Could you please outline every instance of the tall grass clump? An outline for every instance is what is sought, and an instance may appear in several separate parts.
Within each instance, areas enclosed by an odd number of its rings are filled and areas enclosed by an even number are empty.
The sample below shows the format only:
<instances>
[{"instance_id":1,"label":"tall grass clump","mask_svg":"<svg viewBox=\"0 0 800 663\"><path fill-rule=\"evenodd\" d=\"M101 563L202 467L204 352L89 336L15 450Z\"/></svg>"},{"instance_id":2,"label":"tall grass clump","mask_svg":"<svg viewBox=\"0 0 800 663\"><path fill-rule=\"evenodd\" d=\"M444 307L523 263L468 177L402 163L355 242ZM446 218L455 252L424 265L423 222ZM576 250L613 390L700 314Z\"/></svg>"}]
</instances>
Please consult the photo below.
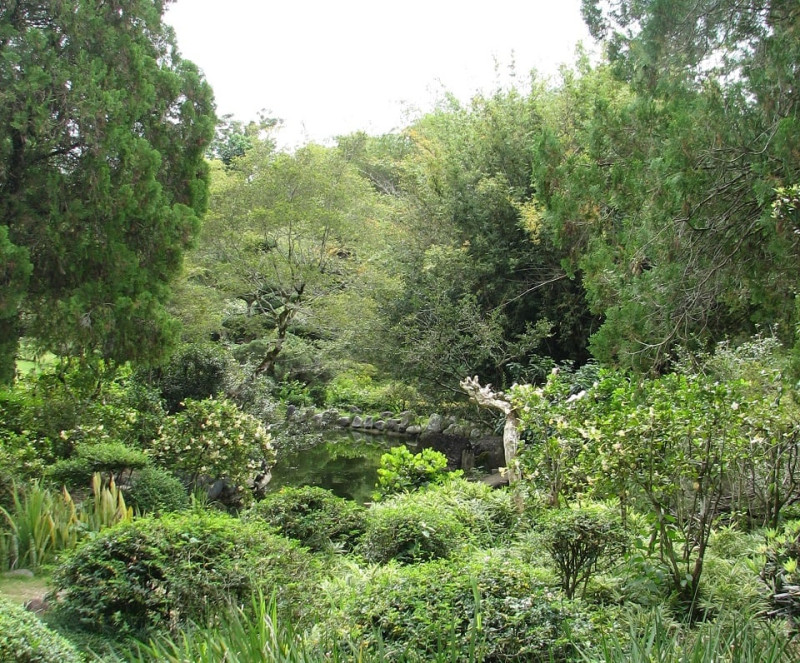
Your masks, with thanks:
<instances>
[{"instance_id":1,"label":"tall grass clump","mask_svg":"<svg viewBox=\"0 0 800 663\"><path fill-rule=\"evenodd\" d=\"M3 521L2 542L0 549L2 553L2 565L4 569L27 568L34 570L51 561L58 551L72 547L77 543L79 528L75 504L67 492L56 493L43 486L38 482L32 482L25 490L14 484L12 491L12 502L9 509L0 508Z\"/></svg>"},{"instance_id":2,"label":"tall grass clump","mask_svg":"<svg viewBox=\"0 0 800 663\"><path fill-rule=\"evenodd\" d=\"M234 608L224 613L214 625L203 627L192 623L173 636L165 634L152 638L147 642L139 642L109 659L116 663L149 663L156 660L165 663L221 663L231 661L238 663L317 663L324 661L331 663L477 663L484 659L479 637L473 637L473 645L466 654L460 647L455 631L450 629L450 637L443 637L435 652L419 652L412 646L401 652L388 652L381 644L373 649L329 638L320 640L298 630L291 622L280 618L275 599L267 601L261 593L253 597L251 609ZM474 624L473 633L477 634L479 624Z\"/></svg>"},{"instance_id":3,"label":"tall grass clump","mask_svg":"<svg viewBox=\"0 0 800 663\"><path fill-rule=\"evenodd\" d=\"M634 616L629 620L628 631L616 630L604 636L596 651L581 651L582 660L586 663L650 663L654 661L669 663L784 663L800 660L800 651L781 630L779 623L771 623L760 620L754 615L739 615L735 618L721 619L691 628L673 621L660 609L655 609L646 615L643 620Z\"/></svg>"},{"instance_id":4,"label":"tall grass clump","mask_svg":"<svg viewBox=\"0 0 800 663\"><path fill-rule=\"evenodd\" d=\"M0 566L4 569L27 568L34 571L54 561L58 553L75 548L83 536L89 532L98 532L112 525L132 518L132 510L126 506L122 493L112 481L107 485L103 485L99 474L94 474L92 484L92 495L78 506L67 490L54 491L35 481L24 487L13 485L12 502L8 510L0 507Z\"/></svg>"}]
</instances>

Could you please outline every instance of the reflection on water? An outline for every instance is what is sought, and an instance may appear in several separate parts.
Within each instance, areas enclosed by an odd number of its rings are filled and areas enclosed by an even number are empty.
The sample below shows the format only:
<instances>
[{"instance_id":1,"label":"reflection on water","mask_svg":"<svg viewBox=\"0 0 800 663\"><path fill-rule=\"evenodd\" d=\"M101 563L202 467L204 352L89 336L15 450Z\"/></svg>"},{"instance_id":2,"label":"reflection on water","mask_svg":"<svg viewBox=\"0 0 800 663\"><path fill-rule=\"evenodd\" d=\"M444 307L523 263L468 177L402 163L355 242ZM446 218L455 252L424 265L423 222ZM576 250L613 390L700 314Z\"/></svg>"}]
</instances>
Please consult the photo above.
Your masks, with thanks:
<instances>
[{"instance_id":1,"label":"reflection on water","mask_svg":"<svg viewBox=\"0 0 800 663\"><path fill-rule=\"evenodd\" d=\"M377 472L382 454L386 453L390 448L405 443L401 438L370 435L348 431L329 431L324 434L322 442L310 448L295 452L279 453L268 489L273 491L285 486L313 485L329 489L337 495L362 503L370 501L377 479Z\"/></svg>"}]
</instances>

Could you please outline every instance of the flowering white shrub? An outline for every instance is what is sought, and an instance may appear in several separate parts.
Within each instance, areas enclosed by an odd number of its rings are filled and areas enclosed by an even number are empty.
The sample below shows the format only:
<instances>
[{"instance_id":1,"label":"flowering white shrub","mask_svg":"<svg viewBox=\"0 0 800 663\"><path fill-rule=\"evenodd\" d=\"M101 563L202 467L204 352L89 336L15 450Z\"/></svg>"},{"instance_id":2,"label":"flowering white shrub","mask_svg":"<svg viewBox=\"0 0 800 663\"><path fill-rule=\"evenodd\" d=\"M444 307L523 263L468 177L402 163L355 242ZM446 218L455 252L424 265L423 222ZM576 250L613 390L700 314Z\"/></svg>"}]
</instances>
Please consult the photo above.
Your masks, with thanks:
<instances>
[{"instance_id":1,"label":"flowering white shrub","mask_svg":"<svg viewBox=\"0 0 800 663\"><path fill-rule=\"evenodd\" d=\"M269 467L274 463L275 455L269 434L260 422L252 416L243 412L230 400L209 398L204 400L186 400L182 411L166 419L150 452L156 462L174 472L187 475L194 484L202 475L218 479L224 478L241 487L265 466Z\"/></svg>"}]
</instances>

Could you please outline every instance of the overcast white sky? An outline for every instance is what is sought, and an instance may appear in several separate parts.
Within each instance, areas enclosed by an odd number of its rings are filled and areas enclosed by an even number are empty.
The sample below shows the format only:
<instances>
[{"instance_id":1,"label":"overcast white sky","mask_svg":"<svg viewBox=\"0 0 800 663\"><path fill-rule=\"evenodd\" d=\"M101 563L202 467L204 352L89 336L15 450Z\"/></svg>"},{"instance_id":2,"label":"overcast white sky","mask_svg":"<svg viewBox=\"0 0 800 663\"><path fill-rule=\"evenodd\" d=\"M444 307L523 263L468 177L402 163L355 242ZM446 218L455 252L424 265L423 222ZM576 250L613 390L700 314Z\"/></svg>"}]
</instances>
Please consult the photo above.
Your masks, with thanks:
<instances>
[{"instance_id":1,"label":"overcast white sky","mask_svg":"<svg viewBox=\"0 0 800 663\"><path fill-rule=\"evenodd\" d=\"M510 63L514 61L518 79L527 82L530 69L553 75L561 63L573 63L577 41L591 42L579 15L580 0L496 0L470 3L464 0L406 0L392 4L376 0L177 0L167 12L166 21L175 27L182 55L198 64L215 91L218 114L233 113L240 121L254 119L262 108L285 121L280 141L283 146L321 140L357 130L379 133L405 126L408 112L427 111L444 89L466 101L478 90L492 91L498 85L498 70L505 84Z\"/></svg>"}]
</instances>

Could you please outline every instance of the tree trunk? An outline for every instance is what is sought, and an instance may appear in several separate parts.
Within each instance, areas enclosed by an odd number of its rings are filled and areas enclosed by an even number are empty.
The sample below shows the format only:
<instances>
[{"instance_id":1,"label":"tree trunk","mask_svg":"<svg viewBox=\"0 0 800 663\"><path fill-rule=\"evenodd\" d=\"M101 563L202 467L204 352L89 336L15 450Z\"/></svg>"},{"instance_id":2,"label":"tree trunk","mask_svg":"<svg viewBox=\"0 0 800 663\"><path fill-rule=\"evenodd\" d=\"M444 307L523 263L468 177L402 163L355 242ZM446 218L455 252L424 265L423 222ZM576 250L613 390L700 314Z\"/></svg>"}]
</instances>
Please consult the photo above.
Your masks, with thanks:
<instances>
[{"instance_id":1,"label":"tree trunk","mask_svg":"<svg viewBox=\"0 0 800 663\"><path fill-rule=\"evenodd\" d=\"M484 387L480 386L477 376L473 378L466 378L459 383L461 387L479 406L490 407L501 410L505 416L503 439L505 460L509 483L513 484L520 480L521 476L517 455L519 443L519 420L514 407L502 392L494 392L488 384Z\"/></svg>"},{"instance_id":2,"label":"tree trunk","mask_svg":"<svg viewBox=\"0 0 800 663\"><path fill-rule=\"evenodd\" d=\"M271 377L275 377L275 363L281 351L288 331L288 327L296 312L295 308L285 305L277 317L277 336L273 346L266 354L259 365L253 373L253 378L265 373Z\"/></svg>"}]
</instances>

